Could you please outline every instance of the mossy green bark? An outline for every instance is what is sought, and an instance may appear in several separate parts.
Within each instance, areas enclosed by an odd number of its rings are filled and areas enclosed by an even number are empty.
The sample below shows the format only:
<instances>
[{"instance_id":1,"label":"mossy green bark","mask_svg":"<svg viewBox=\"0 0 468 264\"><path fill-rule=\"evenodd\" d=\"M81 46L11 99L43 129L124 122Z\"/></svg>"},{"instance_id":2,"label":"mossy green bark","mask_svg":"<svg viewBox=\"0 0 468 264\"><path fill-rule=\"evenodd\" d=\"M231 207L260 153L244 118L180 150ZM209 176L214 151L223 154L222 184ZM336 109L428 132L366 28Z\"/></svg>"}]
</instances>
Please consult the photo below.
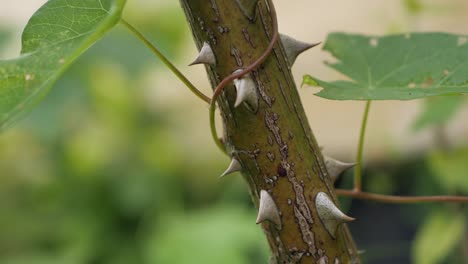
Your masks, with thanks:
<instances>
[{"instance_id":1,"label":"mossy green bark","mask_svg":"<svg viewBox=\"0 0 468 264\"><path fill-rule=\"evenodd\" d=\"M253 200L258 209L260 191L265 190L270 193L280 213L281 229L269 221L262 222L262 227L267 237L272 253L272 263L360 263L355 244L347 228L343 224L339 227L335 238L326 230L317 213L315 206L315 198L319 192L326 192L337 203L333 185L328 176L321 152L310 128L282 45L279 41L273 51L264 63L251 73L256 85L259 98L259 106L257 111L253 112L244 105L234 108L236 90L233 85L227 86L218 101L224 129L223 141L226 145L227 153L241 162L243 174L249 185ZM216 58L216 64L206 66L212 87L216 87L222 79L238 69L244 68L255 61L264 51L269 44L272 34L272 23L267 0L180 0L192 30L194 38L199 49L207 42L212 48Z\"/></svg>"}]
</instances>

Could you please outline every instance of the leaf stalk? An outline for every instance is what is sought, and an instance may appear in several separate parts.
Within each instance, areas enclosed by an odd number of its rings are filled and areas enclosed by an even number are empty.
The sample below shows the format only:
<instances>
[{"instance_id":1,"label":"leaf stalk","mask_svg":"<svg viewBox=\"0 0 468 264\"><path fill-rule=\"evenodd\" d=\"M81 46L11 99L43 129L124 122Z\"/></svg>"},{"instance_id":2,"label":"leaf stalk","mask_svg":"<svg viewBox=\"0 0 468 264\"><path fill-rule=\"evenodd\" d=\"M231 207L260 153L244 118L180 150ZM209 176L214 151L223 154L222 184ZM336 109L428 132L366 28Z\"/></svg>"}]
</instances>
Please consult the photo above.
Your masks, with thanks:
<instances>
[{"instance_id":1,"label":"leaf stalk","mask_svg":"<svg viewBox=\"0 0 468 264\"><path fill-rule=\"evenodd\" d=\"M211 99L205 95L191 83L185 75L177 69L161 51L153 44L139 31L133 26L125 20L121 18L120 23L123 25L141 41L164 63L169 70L175 74L177 78L183 82L192 93L205 102L210 103Z\"/></svg>"},{"instance_id":2,"label":"leaf stalk","mask_svg":"<svg viewBox=\"0 0 468 264\"><path fill-rule=\"evenodd\" d=\"M362 174L363 154L365 135L368 121L368 117L370 110L371 104L371 100L368 100L366 103L362 121L361 126L358 146L357 155L357 163L354 170L354 191L359 192L362 190Z\"/></svg>"}]
</instances>

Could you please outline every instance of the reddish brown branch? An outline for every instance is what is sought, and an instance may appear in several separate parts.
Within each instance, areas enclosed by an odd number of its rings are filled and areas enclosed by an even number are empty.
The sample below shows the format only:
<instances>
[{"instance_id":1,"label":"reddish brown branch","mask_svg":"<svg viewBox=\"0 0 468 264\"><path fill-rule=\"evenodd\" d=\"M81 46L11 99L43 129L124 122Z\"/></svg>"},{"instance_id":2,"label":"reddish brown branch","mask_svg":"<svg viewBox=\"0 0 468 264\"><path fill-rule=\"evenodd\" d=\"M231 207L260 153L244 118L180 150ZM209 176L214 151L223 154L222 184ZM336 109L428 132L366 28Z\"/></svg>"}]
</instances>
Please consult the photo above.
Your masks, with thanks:
<instances>
[{"instance_id":1,"label":"reddish brown branch","mask_svg":"<svg viewBox=\"0 0 468 264\"><path fill-rule=\"evenodd\" d=\"M336 194L340 196L345 196L365 200L370 200L385 203L393 203L397 204L412 203L418 203L441 202L464 203L468 203L468 197L460 196L402 196L384 195L358 191L350 190L336 189Z\"/></svg>"}]
</instances>

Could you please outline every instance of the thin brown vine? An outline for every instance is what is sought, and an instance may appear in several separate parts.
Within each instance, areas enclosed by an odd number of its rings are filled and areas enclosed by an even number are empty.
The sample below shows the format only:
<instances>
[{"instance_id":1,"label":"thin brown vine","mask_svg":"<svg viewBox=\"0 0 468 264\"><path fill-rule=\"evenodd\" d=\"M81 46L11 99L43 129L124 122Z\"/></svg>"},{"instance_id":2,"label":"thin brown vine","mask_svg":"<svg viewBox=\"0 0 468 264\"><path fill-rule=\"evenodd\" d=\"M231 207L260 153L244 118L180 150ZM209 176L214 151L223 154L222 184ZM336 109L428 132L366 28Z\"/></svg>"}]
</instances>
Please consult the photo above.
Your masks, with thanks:
<instances>
[{"instance_id":1,"label":"thin brown vine","mask_svg":"<svg viewBox=\"0 0 468 264\"><path fill-rule=\"evenodd\" d=\"M216 130L214 117L216 101L220 94L227 85L236 79L240 78L254 70L265 61L268 56L272 51L279 37L277 16L276 11L273 4L271 0L267 0L270 10L272 21L273 35L271 40L268 46L261 56L251 64L240 72L234 73L228 76L221 81L214 91L213 97L210 102L210 111L209 109L210 121L211 133L214 141L221 151L226 152L223 144L218 137Z\"/></svg>"},{"instance_id":2,"label":"thin brown vine","mask_svg":"<svg viewBox=\"0 0 468 264\"><path fill-rule=\"evenodd\" d=\"M403 204L416 203L441 202L462 203L468 203L468 197L460 196L401 196L385 195L365 192L352 190L336 189L336 194L340 196L344 196L351 197L357 199L368 200L385 203Z\"/></svg>"}]
</instances>

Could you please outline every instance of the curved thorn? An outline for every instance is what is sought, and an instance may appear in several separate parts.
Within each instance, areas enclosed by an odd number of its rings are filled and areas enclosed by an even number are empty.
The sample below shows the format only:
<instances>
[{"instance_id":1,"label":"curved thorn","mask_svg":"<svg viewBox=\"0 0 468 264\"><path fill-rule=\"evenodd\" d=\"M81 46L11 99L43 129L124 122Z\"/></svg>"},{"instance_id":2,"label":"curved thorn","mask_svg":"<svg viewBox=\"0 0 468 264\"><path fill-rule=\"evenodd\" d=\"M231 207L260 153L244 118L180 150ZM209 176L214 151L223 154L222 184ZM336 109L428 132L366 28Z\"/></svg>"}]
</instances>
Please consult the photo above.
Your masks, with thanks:
<instances>
[{"instance_id":1,"label":"curved thorn","mask_svg":"<svg viewBox=\"0 0 468 264\"><path fill-rule=\"evenodd\" d=\"M252 112L256 112L258 108L258 96L256 90L256 86L254 81L250 74L246 74L241 78L234 80L234 84L236 88L237 92L236 99L234 106L237 107L242 103L245 102ZM237 70L235 73L243 70Z\"/></svg>"},{"instance_id":2,"label":"curved thorn","mask_svg":"<svg viewBox=\"0 0 468 264\"><path fill-rule=\"evenodd\" d=\"M332 182L335 182L338 178L339 175L346 170L351 168L355 166L357 163L345 163L327 156L324 156L324 161L329 175L332 180Z\"/></svg>"},{"instance_id":3,"label":"curved thorn","mask_svg":"<svg viewBox=\"0 0 468 264\"><path fill-rule=\"evenodd\" d=\"M314 43L312 44L299 41L291 37L284 34L280 34L281 41L285 50L290 68L294 63L299 54L303 52L320 44L322 42Z\"/></svg>"},{"instance_id":4,"label":"curved thorn","mask_svg":"<svg viewBox=\"0 0 468 264\"><path fill-rule=\"evenodd\" d=\"M319 192L316 197L315 200L316 209L320 219L325 228L332 237L336 239L336 232L339 225L345 222L349 222L355 220L355 219L346 215L342 212L340 210L333 202L327 194L323 192Z\"/></svg>"},{"instance_id":5,"label":"curved thorn","mask_svg":"<svg viewBox=\"0 0 468 264\"><path fill-rule=\"evenodd\" d=\"M236 1L239 6L241 10L244 14L250 21L254 21L257 7L259 1L257 0L236 0Z\"/></svg>"},{"instance_id":6,"label":"curved thorn","mask_svg":"<svg viewBox=\"0 0 468 264\"><path fill-rule=\"evenodd\" d=\"M213 52L210 45L206 42L204 42L203 46L199 53L198 57L190 64L188 65L190 66L198 64L205 64L214 65L216 62L216 60Z\"/></svg>"},{"instance_id":7,"label":"curved thorn","mask_svg":"<svg viewBox=\"0 0 468 264\"><path fill-rule=\"evenodd\" d=\"M261 223L267 220L273 223L279 229L283 228L282 227L281 219L279 211L276 204L271 196L267 191L263 190L261 190L260 195L260 202L258 214L256 221L257 224Z\"/></svg>"},{"instance_id":8,"label":"curved thorn","mask_svg":"<svg viewBox=\"0 0 468 264\"><path fill-rule=\"evenodd\" d=\"M240 172L242 169L242 167L240 163L236 158L232 158L231 162L228 168L227 169L220 177L221 178L227 175L231 174L235 172Z\"/></svg>"}]
</instances>

